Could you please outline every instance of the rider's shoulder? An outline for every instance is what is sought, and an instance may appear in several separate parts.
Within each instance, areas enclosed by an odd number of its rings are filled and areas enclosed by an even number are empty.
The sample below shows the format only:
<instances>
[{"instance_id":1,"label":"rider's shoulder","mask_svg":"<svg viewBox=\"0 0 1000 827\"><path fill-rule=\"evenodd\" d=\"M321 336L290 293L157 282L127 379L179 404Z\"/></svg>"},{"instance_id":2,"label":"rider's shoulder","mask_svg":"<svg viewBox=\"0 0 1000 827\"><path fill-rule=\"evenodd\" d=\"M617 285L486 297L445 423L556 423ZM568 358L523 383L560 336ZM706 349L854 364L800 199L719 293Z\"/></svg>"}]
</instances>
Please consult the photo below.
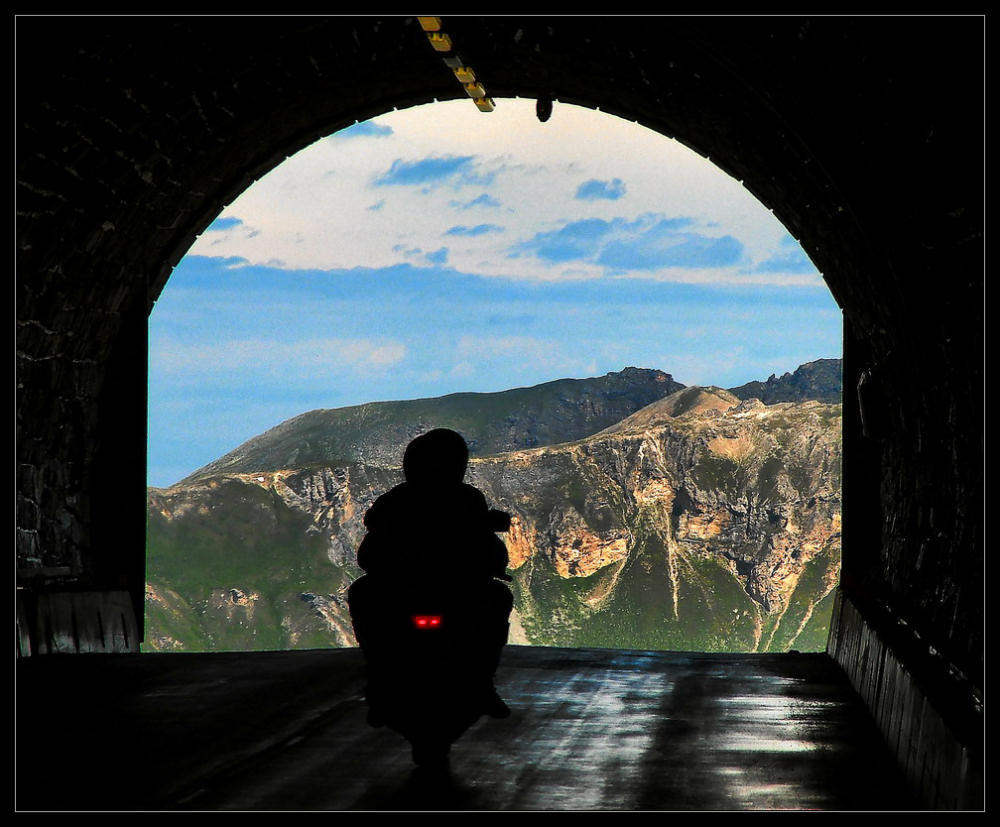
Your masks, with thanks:
<instances>
[{"instance_id":1,"label":"rider's shoulder","mask_svg":"<svg viewBox=\"0 0 1000 827\"><path fill-rule=\"evenodd\" d=\"M378 497L369 508L365 514L364 519L365 526L369 528L376 527L382 521L393 518L398 510L407 506L413 498L413 493L406 483L401 483Z\"/></svg>"}]
</instances>

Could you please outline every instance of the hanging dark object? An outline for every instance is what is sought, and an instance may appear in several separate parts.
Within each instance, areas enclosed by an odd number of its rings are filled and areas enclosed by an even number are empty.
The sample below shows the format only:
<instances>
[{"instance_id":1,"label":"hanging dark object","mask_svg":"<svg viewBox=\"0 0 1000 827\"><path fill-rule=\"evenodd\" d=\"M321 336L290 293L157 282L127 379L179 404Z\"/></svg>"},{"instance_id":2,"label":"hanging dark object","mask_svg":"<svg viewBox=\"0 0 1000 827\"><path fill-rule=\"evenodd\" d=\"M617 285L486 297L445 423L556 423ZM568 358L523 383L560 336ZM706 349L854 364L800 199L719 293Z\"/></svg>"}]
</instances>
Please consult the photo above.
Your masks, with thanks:
<instances>
[{"instance_id":1,"label":"hanging dark object","mask_svg":"<svg viewBox=\"0 0 1000 827\"><path fill-rule=\"evenodd\" d=\"M551 95L544 94L539 96L536 102L536 113L540 122L547 122L551 116L553 107L553 101Z\"/></svg>"}]
</instances>

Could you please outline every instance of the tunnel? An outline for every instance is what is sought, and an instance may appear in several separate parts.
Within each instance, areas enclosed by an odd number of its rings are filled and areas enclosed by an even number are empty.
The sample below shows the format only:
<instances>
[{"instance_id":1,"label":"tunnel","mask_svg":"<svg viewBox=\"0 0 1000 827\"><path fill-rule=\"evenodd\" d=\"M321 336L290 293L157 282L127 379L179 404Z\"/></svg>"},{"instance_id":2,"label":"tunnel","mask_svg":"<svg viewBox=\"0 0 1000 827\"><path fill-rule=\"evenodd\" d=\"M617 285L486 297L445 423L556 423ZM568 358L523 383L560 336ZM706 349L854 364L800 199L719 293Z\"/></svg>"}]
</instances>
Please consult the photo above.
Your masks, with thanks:
<instances>
[{"instance_id":1,"label":"tunnel","mask_svg":"<svg viewBox=\"0 0 1000 827\"><path fill-rule=\"evenodd\" d=\"M985 22L983 16L531 16L443 17L442 28L491 98L523 97L579 105L626 118L681 142L738 180L783 223L822 273L843 314L843 562L827 656L841 670L867 709L904 777L925 807L975 810L983 805L985 363L984 186ZM135 655L142 636L145 566L147 318L172 269L223 207L269 170L319 137L397 108L468 97L415 17L15 15L16 308L16 599L19 675L44 659L48 682L73 673L76 655L113 659ZM32 726L18 715L19 739L31 738ZM57 722L60 709L33 710Z\"/></svg>"}]
</instances>

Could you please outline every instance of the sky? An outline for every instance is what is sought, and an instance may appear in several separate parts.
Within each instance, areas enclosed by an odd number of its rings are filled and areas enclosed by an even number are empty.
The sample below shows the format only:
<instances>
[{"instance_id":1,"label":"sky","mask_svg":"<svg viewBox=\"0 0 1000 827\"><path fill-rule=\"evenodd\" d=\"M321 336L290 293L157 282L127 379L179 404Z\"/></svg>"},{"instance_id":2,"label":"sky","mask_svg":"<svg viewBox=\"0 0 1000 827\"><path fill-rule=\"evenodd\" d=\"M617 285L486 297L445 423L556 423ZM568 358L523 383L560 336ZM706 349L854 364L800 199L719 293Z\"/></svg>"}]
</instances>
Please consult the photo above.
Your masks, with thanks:
<instances>
[{"instance_id":1,"label":"sky","mask_svg":"<svg viewBox=\"0 0 1000 827\"><path fill-rule=\"evenodd\" d=\"M468 391L491 392L569 377L597 376L629 366L661 369L685 385L733 386L794 370L803 362L841 356L841 314L819 272L779 221L735 180L681 144L633 123L601 112L556 102L549 122L539 123L531 100L500 99L492 113L481 113L469 99L392 111L333 134L296 153L246 190L204 231L174 270L150 317L148 485L165 487L282 421L310 410Z\"/></svg>"}]
</instances>

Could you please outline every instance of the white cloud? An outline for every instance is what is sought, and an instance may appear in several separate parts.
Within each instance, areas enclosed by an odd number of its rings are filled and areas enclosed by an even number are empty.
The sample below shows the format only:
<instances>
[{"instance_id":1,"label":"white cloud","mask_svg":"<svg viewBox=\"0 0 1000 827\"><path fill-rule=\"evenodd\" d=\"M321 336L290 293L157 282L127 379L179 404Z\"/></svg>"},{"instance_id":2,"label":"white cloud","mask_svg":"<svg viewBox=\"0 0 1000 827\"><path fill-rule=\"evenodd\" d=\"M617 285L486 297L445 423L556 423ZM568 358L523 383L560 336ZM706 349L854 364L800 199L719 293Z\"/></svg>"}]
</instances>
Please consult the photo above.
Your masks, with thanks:
<instances>
[{"instance_id":1,"label":"white cloud","mask_svg":"<svg viewBox=\"0 0 1000 827\"><path fill-rule=\"evenodd\" d=\"M477 226L487 221L455 221L456 210L504 211L504 233L482 233L450 251L448 267L485 276L545 281L605 277L607 269L578 262L551 263L524 256L512 260L508 254L517 244L581 219L633 221L645 213L691 217L720 237L731 235L746 250L746 267L637 269L624 275L691 282L807 283L815 274L806 273L782 243L788 232L737 182L677 142L625 120L558 102L551 120L543 125L535 118L533 101L502 99L493 113L483 114L463 100L391 112L376 119L378 137L368 137L356 127L352 140L321 140L297 153L246 191L222 213L223 227L239 218L246 224L205 233L194 245L192 253L245 258L250 264L279 259L287 269L322 269L389 266L402 260L397 248L437 250L447 244L446 232L458 225ZM617 198L576 199L599 181ZM794 265L786 272L779 268L784 260Z\"/></svg>"}]
</instances>

